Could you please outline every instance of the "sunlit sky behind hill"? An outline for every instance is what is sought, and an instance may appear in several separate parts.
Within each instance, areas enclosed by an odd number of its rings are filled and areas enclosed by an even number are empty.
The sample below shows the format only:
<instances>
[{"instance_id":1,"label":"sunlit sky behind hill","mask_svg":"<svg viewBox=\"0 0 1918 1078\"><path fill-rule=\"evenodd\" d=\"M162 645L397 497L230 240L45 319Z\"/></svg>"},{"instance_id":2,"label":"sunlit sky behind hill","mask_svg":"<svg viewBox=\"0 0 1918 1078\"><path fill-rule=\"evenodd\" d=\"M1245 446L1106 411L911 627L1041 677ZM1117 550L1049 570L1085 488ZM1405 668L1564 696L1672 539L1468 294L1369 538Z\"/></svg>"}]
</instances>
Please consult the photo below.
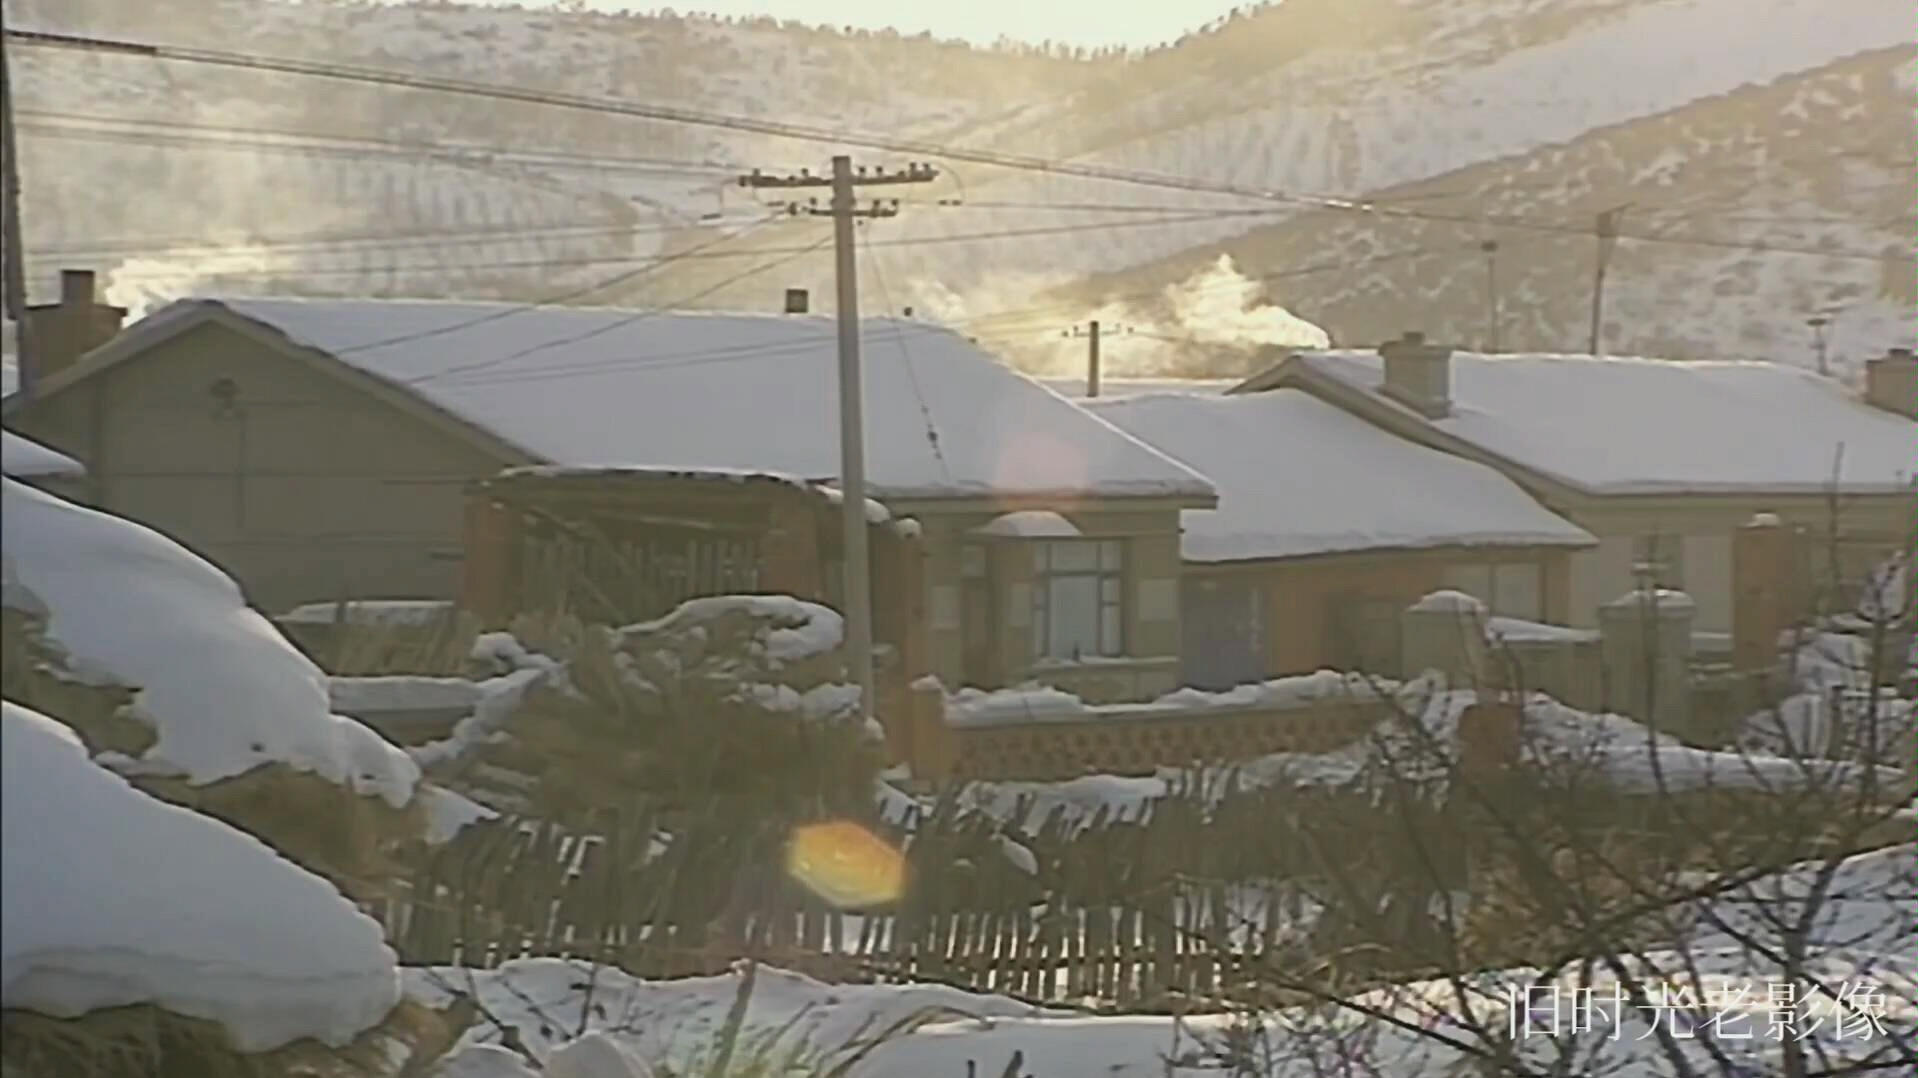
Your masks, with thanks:
<instances>
[{"instance_id":1,"label":"sunlit sky behind hill","mask_svg":"<svg viewBox=\"0 0 1918 1078\"><path fill-rule=\"evenodd\" d=\"M1049 40L1090 47L1117 45L1146 46L1169 41L1246 2L1236 0L690 0L669 4L620 0L587 0L588 6L604 10L655 10L668 5L682 12L702 12L729 16L766 15L809 22L877 29L890 26L908 35L927 30L940 37L960 38L984 44L1003 36L1033 42Z\"/></svg>"}]
</instances>

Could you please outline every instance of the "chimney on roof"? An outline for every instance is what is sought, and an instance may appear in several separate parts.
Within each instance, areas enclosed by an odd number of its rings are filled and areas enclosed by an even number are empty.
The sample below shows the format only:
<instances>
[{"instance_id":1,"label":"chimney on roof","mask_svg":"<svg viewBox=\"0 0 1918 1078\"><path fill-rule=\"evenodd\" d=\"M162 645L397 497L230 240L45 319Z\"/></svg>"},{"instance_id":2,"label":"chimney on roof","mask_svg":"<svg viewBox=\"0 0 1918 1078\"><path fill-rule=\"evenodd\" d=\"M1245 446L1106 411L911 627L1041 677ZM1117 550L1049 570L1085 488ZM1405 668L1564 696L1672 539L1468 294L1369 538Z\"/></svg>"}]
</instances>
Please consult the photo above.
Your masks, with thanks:
<instances>
[{"instance_id":1,"label":"chimney on roof","mask_svg":"<svg viewBox=\"0 0 1918 1078\"><path fill-rule=\"evenodd\" d=\"M788 288L785 293L784 313L792 315L809 313L809 291L802 288Z\"/></svg>"},{"instance_id":2,"label":"chimney on roof","mask_svg":"<svg viewBox=\"0 0 1918 1078\"><path fill-rule=\"evenodd\" d=\"M26 312L32 355L22 357L22 362L33 364L31 378L23 378L23 385L33 385L71 366L84 355L110 340L120 329L127 313L125 309L98 303L96 276L92 270L66 269L60 274L60 298L58 303L30 306Z\"/></svg>"},{"instance_id":3,"label":"chimney on roof","mask_svg":"<svg viewBox=\"0 0 1918 1078\"><path fill-rule=\"evenodd\" d=\"M1868 360L1866 364L1866 401L1873 406L1918 420L1918 358L1910 348L1892 348L1886 355Z\"/></svg>"},{"instance_id":4,"label":"chimney on roof","mask_svg":"<svg viewBox=\"0 0 1918 1078\"><path fill-rule=\"evenodd\" d=\"M1450 349L1428 344L1422 332L1407 331L1397 340L1387 342L1377 349L1383 363L1383 393L1430 418L1442 418L1451 412Z\"/></svg>"}]
</instances>

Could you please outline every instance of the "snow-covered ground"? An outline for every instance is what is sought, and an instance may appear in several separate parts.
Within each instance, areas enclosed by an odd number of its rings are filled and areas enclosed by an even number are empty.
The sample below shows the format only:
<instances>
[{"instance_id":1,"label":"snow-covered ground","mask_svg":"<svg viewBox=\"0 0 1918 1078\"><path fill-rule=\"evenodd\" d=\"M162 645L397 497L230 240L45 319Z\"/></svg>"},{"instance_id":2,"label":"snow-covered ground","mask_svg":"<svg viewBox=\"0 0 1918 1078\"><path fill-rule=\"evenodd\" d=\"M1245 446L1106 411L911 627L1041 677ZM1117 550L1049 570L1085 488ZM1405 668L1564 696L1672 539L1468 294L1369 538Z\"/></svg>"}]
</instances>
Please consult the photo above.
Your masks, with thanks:
<instances>
[{"instance_id":1,"label":"snow-covered ground","mask_svg":"<svg viewBox=\"0 0 1918 1078\"><path fill-rule=\"evenodd\" d=\"M151 529L5 479L0 552L6 606L44 618L44 638L65 654L66 674L81 680L134 688L133 717L150 725L158 740L140 759L115 761L132 771L212 784L276 762L401 807L412 798L419 771L407 755L359 722L332 713L325 675L246 602L238 585L220 569Z\"/></svg>"},{"instance_id":2,"label":"snow-covered ground","mask_svg":"<svg viewBox=\"0 0 1918 1078\"><path fill-rule=\"evenodd\" d=\"M6 1006L70 1018L98 1009L145 1003L223 1025L242 1051L262 1051L305 1037L339 1045L381 1020L399 997L399 974L377 923L356 910L328 882L291 864L250 834L149 796L92 761L70 729L53 720L7 701L0 752L0 823L6 868L0 895L0 1000Z\"/></svg>"},{"instance_id":3,"label":"snow-covered ground","mask_svg":"<svg viewBox=\"0 0 1918 1078\"><path fill-rule=\"evenodd\" d=\"M1395 685L1331 670L1211 693L1186 688L1150 703L1096 707L1058 689L1030 686L991 693L965 689L948 700L948 722L964 726L1041 722L1135 722L1203 709L1304 707L1337 700L1376 701L1381 692L1394 694L1396 715L1384 720L1363 740L1327 753L1279 753L1206 770L1197 786L1212 796L1269 786L1340 786L1374 776L1428 777L1440 783L1460 752L1459 719L1478 698L1472 691L1445 691L1426 679ZM1858 781L1866 774L1858 764L1757 751L1712 751L1689 746L1623 716L1580 712L1539 694L1526 704L1520 735L1521 764L1552 780L1595 782L1622 793L1644 795L1703 789L1777 791ZM1102 809L1115 817L1138 819L1196 777L1184 768L1161 768L1151 775L1090 775L1052 782L978 781L960 791L961 805L1032 832L1061 810L1067 820L1086 820ZM1880 769L1885 789L1895 788L1896 773ZM1416 729L1401 719L1417 717Z\"/></svg>"},{"instance_id":4,"label":"snow-covered ground","mask_svg":"<svg viewBox=\"0 0 1918 1078\"><path fill-rule=\"evenodd\" d=\"M1780 973L1759 955L1776 942L1751 905L1754 896L1777 909L1805 909L1812 869L1794 869L1706 901L1692 911L1692 928L1669 937L1672 946L1626 960L1635 981L1653 995L1642 1012L1630 1002L1604 1006L1616 976L1516 969L1375 993L1357 1000L1396 1022L1363 1020L1357 1012L1276 1011L1255 1020L1220 1014L1098 1016L1043 1010L1016 1001L931 986L829 986L789 972L760 968L746 1014L742 1055L785 1055L830 1066L844 1062L853 1078L1001 1072L1017 1054L1027 1073L1044 1078L1155 1078L1235 1075L1231 1047L1264 1078L1294 1078L1351 1072L1383 1078L1443 1078L1467 1072L1445 1041L1481 1049L1508 1035L1527 1062L1545 1066L1556 1049L1583 1044L1594 1069L1575 1072L1621 1078L1663 1078L1674 1070L1654 1026L1682 1030L1671 1049L1694 1061L1706 1060L1708 1039L1752 1075L1778 1073L1782 1038L1767 1031L1781 1009L1798 1013L1805 1041L1847 1060L1869 1059L1918 1029L1918 964L1902 951L1910 926L1915 847L1905 846L1849 858L1817 882L1829 897L1818 899L1809 969L1828 986L1850 989L1853 1009L1843 1031L1828 1002L1806 994L1782 1006L1769 985ZM457 993L476 995L488 1013L514 1029L536 1059L545 1059L584 1026L622 1042L635 1057L684 1069L706 1059L741 990L742 974L656 983L560 960L525 960L482 973L450 968L407 970L407 993L431 1006L445 1007ZM500 1041L500 1029L479 1022L465 1038L472 1078L520 1078L505 1054L481 1050ZM1555 999L1565 1014L1578 998L1592 1022L1578 1039L1562 1016L1555 1036L1538 1005ZM581 1078L627 1078L617 1070L578 1072ZM1248 1031L1270 1054L1243 1054L1248 1038ZM1467 1017L1483 1023L1483 1037L1465 1028Z\"/></svg>"}]
</instances>

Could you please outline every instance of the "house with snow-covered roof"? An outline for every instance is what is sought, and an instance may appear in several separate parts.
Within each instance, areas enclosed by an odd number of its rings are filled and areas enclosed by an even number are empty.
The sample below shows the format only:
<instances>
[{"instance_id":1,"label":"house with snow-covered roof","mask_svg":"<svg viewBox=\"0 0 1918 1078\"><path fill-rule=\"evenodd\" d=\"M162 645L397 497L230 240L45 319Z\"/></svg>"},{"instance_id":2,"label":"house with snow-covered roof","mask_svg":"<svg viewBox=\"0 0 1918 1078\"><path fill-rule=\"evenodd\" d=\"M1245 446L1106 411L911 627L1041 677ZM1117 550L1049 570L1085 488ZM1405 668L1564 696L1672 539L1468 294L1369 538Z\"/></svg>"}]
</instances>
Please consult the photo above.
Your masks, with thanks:
<instances>
[{"instance_id":1,"label":"house with snow-covered roof","mask_svg":"<svg viewBox=\"0 0 1918 1078\"><path fill-rule=\"evenodd\" d=\"M1572 557L1569 610L1574 624L1589 625L1598 606L1631 589L1645 573L1691 594L1698 604L1698 630L1725 631L1732 625L1732 536L1758 513L1770 513L1807 532L1814 547L1832 553L1813 559L1826 587L1840 588L1912 541L1918 477L1918 362L1906 349L1869 361L1862 395L1833 379L1786 364L1533 354L1491 355L1457 352L1410 333L1373 351L1295 351L1228 392L1236 396L1299 389L1412 442L1498 469L1548 508L1598 537L1597 547ZM1463 589L1501 606L1496 580L1482 579Z\"/></svg>"},{"instance_id":2,"label":"house with snow-covered roof","mask_svg":"<svg viewBox=\"0 0 1918 1078\"><path fill-rule=\"evenodd\" d=\"M1219 495L1217 508L1185 511L1181 623L1187 684L1214 689L1319 669L1396 670L1399 615L1423 595L1486 578L1498 580L1504 614L1533 621L1564 621L1568 614L1571 558L1597 544L1592 535L1549 510L1508 477L1484 464L1410 442L1299 389L1249 394L1153 393L1086 401L1088 409L1210 477Z\"/></svg>"},{"instance_id":3,"label":"house with snow-covered roof","mask_svg":"<svg viewBox=\"0 0 1918 1078\"><path fill-rule=\"evenodd\" d=\"M277 608L340 598L450 598L459 590L468 486L512 468L766 473L829 488L839 476L835 324L812 315L691 313L371 300L200 298L172 303L79 358L49 355L35 398L10 409L9 424L86 463L95 504L162 529L228 568L259 603ZM935 672L953 685L1016 681L1037 664L1070 669L1082 663L1144 679L1136 691L1159 691L1177 682L1179 513L1214 502L1211 484L1199 474L1017 373L961 336L925 322L869 318L863 332L869 494L894 517L918 520L925 550L926 622ZM994 522L1017 513L1052 513L1062 524L1040 535Z\"/></svg>"}]
</instances>

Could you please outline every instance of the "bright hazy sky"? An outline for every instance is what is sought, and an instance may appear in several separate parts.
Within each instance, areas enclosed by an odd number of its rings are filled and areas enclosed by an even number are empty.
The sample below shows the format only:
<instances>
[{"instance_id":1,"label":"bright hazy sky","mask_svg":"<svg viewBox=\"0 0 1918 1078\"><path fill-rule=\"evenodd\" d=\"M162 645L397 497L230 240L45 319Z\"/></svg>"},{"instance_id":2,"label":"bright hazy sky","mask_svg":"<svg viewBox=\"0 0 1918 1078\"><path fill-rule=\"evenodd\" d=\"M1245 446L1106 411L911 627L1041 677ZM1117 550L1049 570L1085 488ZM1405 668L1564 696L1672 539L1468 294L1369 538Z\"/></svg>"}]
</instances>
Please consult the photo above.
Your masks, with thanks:
<instances>
[{"instance_id":1,"label":"bright hazy sky","mask_svg":"<svg viewBox=\"0 0 1918 1078\"><path fill-rule=\"evenodd\" d=\"M987 43L1002 35L1030 41L1053 40L1088 46L1118 45L1141 46L1165 42L1228 11L1246 0L680 0L676 3L647 0L587 0L590 6L606 9L654 10L668 5L682 12L697 11L725 15L767 15L804 21L878 29L891 26L907 34L931 30L936 36L961 38Z\"/></svg>"}]
</instances>

